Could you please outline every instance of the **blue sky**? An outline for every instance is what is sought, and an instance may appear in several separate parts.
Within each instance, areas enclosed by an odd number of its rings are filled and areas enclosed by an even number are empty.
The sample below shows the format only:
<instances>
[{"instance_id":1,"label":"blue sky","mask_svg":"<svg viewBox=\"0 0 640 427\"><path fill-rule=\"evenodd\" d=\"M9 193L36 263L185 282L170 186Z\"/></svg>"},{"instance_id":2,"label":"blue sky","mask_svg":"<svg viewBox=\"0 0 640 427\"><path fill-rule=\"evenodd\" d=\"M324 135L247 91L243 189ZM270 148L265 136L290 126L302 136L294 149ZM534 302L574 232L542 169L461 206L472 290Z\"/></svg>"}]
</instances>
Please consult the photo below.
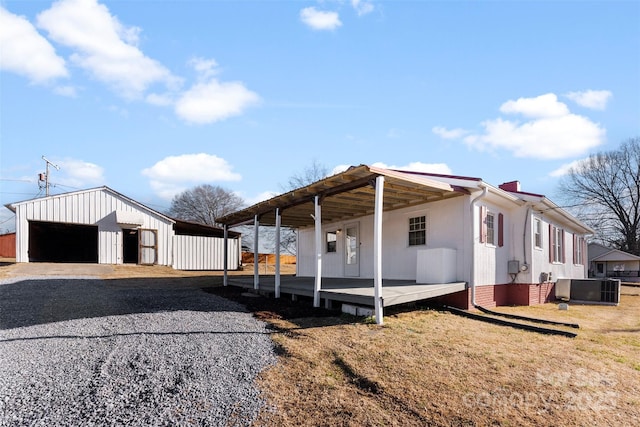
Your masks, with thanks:
<instances>
[{"instance_id":1,"label":"blue sky","mask_svg":"<svg viewBox=\"0 0 640 427\"><path fill-rule=\"evenodd\" d=\"M105 185L161 211L168 209L173 194L204 182L234 190L251 204L282 188L288 178L316 161L331 169L364 163L479 177L495 185L518 178L524 190L557 197L557 185L566 166L597 151L615 149L623 140L640 135L640 2L402 1L100 1L94 0L0 1L0 204L33 198L40 193L36 174L44 171L43 155L61 167L50 172L52 194ZM0 231L14 228L9 210L1 208Z\"/></svg>"}]
</instances>

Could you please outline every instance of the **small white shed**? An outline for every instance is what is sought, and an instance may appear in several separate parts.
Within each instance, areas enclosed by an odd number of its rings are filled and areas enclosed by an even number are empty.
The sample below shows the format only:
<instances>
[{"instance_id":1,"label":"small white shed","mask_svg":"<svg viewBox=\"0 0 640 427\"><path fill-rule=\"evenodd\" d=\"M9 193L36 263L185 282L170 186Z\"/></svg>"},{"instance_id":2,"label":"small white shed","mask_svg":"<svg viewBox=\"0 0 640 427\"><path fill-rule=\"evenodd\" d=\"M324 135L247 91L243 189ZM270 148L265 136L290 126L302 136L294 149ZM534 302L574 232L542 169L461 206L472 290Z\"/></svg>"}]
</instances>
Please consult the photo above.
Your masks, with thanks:
<instances>
[{"instance_id":1,"label":"small white shed","mask_svg":"<svg viewBox=\"0 0 640 427\"><path fill-rule=\"evenodd\" d=\"M117 192L107 186L28 200L7 205L16 215L16 262L70 262L112 264L122 264L127 263L171 266L182 269L205 270L223 268L223 241L222 230L212 227L175 220ZM228 268L235 269L239 266L240 233L233 233L228 240Z\"/></svg>"}]
</instances>

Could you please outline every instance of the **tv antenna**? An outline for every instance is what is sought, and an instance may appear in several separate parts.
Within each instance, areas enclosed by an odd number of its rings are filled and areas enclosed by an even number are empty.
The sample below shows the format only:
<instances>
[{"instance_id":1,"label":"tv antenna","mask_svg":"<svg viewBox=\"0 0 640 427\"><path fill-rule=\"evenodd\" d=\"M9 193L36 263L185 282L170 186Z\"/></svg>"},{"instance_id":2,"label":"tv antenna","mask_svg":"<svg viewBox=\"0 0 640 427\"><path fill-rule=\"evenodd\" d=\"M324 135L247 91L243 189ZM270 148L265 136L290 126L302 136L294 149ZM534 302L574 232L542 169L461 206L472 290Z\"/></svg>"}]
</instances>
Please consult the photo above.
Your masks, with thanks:
<instances>
[{"instance_id":1,"label":"tv antenna","mask_svg":"<svg viewBox=\"0 0 640 427\"><path fill-rule=\"evenodd\" d=\"M49 179L49 166L53 166L56 170L60 170L60 167L50 161L43 155L42 158L46 163L46 172L44 173L40 173L39 176L39 180L40 182L44 182L44 185L46 196L49 196L49 186L50 188ZM42 188L42 186L39 187Z\"/></svg>"}]
</instances>

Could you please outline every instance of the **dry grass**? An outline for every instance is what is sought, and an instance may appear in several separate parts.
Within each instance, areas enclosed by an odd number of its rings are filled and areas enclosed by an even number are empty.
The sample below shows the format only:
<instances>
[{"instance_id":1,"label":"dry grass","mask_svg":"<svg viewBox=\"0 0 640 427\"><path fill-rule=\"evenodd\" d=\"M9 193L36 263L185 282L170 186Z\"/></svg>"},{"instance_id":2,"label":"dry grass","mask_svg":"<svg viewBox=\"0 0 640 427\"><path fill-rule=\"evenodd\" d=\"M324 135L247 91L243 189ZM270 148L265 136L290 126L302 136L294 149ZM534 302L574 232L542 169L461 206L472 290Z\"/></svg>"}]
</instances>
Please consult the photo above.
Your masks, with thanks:
<instances>
[{"instance_id":1,"label":"dry grass","mask_svg":"<svg viewBox=\"0 0 640 427\"><path fill-rule=\"evenodd\" d=\"M190 271L176 270L167 266L154 265L150 266L128 264L124 265L43 263L24 263L16 264L14 258L0 258L0 279L14 276L27 275L38 275L42 274L51 276L62 275L87 275L87 270L90 274L106 279L137 278L170 278L193 277L222 277L223 271ZM254 264L245 264L242 270L229 270L228 275L252 275L254 270ZM275 275L275 267L271 265L259 264L259 274ZM296 268L295 264L281 264L281 275L295 274Z\"/></svg>"},{"instance_id":2,"label":"dry grass","mask_svg":"<svg viewBox=\"0 0 640 427\"><path fill-rule=\"evenodd\" d=\"M569 425L635 425L640 414L640 297L638 289L625 287L620 307L587 306L571 306L569 311L559 311L555 303L534 307L501 308L506 312L581 323L578 338L553 337L484 323L433 310L418 310L387 316L384 327L358 322L349 317L283 319L273 315L264 316L280 333L273 336L281 351L279 363L262 374L260 382L264 395L273 405L272 410L264 413L257 424L265 426L324 425L330 426L397 425Z\"/></svg>"}]
</instances>

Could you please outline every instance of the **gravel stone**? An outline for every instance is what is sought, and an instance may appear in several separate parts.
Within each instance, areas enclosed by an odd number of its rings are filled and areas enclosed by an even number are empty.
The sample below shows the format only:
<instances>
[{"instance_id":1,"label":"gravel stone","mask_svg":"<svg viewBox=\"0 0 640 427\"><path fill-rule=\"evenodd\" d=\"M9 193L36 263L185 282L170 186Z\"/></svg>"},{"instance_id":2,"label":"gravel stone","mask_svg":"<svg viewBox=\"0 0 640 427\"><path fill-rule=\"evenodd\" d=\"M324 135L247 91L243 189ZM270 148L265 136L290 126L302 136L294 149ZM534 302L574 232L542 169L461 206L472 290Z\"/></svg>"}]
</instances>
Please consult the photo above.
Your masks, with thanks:
<instances>
[{"instance_id":1,"label":"gravel stone","mask_svg":"<svg viewBox=\"0 0 640 427\"><path fill-rule=\"evenodd\" d=\"M188 279L135 279L113 280L57 278L44 280L7 280L0 282L0 426L47 426L78 425L89 426L250 425L265 404L254 384L255 377L266 367L275 363L274 347L265 324L256 320L243 306L202 290Z\"/></svg>"}]
</instances>

